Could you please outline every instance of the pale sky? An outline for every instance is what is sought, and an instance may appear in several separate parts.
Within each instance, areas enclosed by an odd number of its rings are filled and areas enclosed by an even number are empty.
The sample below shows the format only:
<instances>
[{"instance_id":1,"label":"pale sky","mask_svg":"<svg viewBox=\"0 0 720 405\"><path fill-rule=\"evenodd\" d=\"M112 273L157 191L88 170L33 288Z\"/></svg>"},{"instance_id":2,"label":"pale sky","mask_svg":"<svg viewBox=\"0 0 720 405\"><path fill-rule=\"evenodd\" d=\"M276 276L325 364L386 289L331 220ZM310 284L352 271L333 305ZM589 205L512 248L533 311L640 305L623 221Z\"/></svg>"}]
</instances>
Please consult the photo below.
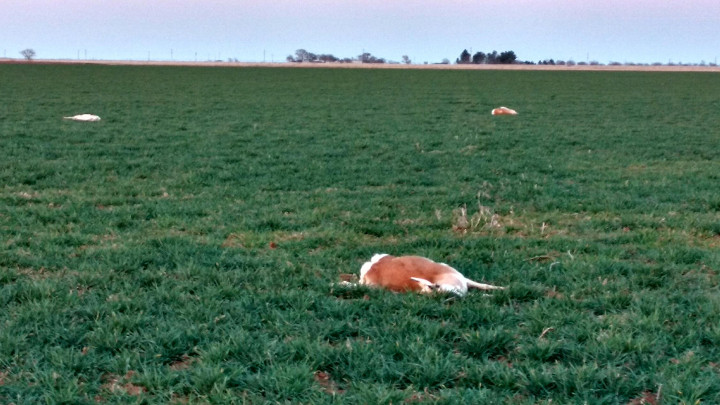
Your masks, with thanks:
<instances>
[{"instance_id":1,"label":"pale sky","mask_svg":"<svg viewBox=\"0 0 720 405\"><path fill-rule=\"evenodd\" d=\"M182 60L199 61L231 58L249 62L282 61L300 47L316 54L326 53L341 57L356 57L364 51L397 62L406 54L414 63L439 62L445 58L454 61L464 49L487 52L513 50L521 60L537 61L543 59L610 62L663 63L716 63L720 53L720 0L346 0L0 0L0 57L21 58L19 52L26 48L34 49L39 59Z\"/></svg>"}]
</instances>

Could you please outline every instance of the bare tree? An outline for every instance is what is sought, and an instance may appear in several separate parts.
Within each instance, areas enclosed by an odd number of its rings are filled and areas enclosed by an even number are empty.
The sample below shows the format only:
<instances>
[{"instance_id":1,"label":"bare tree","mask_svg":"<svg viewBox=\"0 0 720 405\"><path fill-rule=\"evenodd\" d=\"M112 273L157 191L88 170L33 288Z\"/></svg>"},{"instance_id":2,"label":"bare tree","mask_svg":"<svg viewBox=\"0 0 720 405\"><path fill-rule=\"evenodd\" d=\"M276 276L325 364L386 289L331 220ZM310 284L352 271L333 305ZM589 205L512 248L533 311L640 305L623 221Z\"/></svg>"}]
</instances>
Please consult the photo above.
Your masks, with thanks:
<instances>
[{"instance_id":1,"label":"bare tree","mask_svg":"<svg viewBox=\"0 0 720 405\"><path fill-rule=\"evenodd\" d=\"M299 49L295 52L296 58L295 56L295 61L300 62L305 62L310 61L310 53L304 49Z\"/></svg>"},{"instance_id":2,"label":"bare tree","mask_svg":"<svg viewBox=\"0 0 720 405\"><path fill-rule=\"evenodd\" d=\"M408 55L403 55L402 58L402 63L407 64L411 64L411 60Z\"/></svg>"},{"instance_id":3,"label":"bare tree","mask_svg":"<svg viewBox=\"0 0 720 405\"><path fill-rule=\"evenodd\" d=\"M21 51L20 52L21 55L28 61L32 61L32 59L36 56L36 52L32 49L28 48Z\"/></svg>"}]
</instances>

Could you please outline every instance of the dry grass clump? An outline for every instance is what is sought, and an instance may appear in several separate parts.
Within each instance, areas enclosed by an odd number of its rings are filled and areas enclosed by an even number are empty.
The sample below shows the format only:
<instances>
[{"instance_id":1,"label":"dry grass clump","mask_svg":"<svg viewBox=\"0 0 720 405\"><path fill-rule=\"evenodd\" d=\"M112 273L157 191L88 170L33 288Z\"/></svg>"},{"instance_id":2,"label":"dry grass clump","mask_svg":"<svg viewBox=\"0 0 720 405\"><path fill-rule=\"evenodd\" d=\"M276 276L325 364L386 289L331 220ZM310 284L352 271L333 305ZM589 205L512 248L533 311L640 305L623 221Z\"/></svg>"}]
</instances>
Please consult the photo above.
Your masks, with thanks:
<instances>
[{"instance_id":1,"label":"dry grass clump","mask_svg":"<svg viewBox=\"0 0 720 405\"><path fill-rule=\"evenodd\" d=\"M478 203L478 211L469 216L466 205L457 208L452 211L452 230L459 233L475 232L483 230L497 231L503 229L503 216L493 212L491 208Z\"/></svg>"}]
</instances>

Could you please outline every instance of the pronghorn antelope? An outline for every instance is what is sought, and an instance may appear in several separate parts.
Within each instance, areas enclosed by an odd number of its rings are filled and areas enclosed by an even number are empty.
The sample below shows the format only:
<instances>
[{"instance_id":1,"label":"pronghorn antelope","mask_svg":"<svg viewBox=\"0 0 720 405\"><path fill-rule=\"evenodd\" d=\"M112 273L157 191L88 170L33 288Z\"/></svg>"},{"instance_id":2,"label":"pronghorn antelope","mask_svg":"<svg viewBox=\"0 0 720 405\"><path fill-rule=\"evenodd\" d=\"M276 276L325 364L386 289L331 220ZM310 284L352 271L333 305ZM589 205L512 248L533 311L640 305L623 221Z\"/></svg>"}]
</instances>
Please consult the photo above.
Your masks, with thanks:
<instances>
[{"instance_id":1,"label":"pronghorn antelope","mask_svg":"<svg viewBox=\"0 0 720 405\"><path fill-rule=\"evenodd\" d=\"M370 260L362 265L360 272L360 284L379 287L398 292L413 291L424 293L430 293L435 291L452 293L463 297L470 288L485 290L503 289L503 287L479 283L465 277L458 271L444 263L438 263L426 258L418 256L401 256L397 257L385 254L375 254Z\"/></svg>"},{"instance_id":2,"label":"pronghorn antelope","mask_svg":"<svg viewBox=\"0 0 720 405\"><path fill-rule=\"evenodd\" d=\"M514 110L503 106L491 110L491 114L494 115L517 115L517 111Z\"/></svg>"}]
</instances>

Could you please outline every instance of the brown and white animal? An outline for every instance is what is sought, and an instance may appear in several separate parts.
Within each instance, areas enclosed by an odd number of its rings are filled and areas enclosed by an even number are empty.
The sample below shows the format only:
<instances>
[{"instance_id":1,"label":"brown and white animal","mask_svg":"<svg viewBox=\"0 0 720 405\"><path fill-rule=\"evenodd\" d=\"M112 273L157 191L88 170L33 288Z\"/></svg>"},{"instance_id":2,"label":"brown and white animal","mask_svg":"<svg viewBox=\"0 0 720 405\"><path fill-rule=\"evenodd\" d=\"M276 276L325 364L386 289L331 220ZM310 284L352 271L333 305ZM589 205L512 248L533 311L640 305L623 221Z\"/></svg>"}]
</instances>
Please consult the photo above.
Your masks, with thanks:
<instances>
[{"instance_id":1,"label":"brown and white animal","mask_svg":"<svg viewBox=\"0 0 720 405\"><path fill-rule=\"evenodd\" d=\"M370 260L362 265L360 272L360 284L379 287L398 292L413 291L424 293L430 293L435 291L452 293L463 297L470 287L485 290L503 289L503 287L479 283L465 277L458 271L444 263L438 263L426 258L418 256L401 256L397 257L385 254L375 254Z\"/></svg>"},{"instance_id":2,"label":"brown and white animal","mask_svg":"<svg viewBox=\"0 0 720 405\"><path fill-rule=\"evenodd\" d=\"M507 107L501 106L502 107L495 108L491 110L491 114L494 115L518 115L517 111L514 110Z\"/></svg>"},{"instance_id":3,"label":"brown and white animal","mask_svg":"<svg viewBox=\"0 0 720 405\"><path fill-rule=\"evenodd\" d=\"M79 115L64 117L63 118L67 120L80 121L85 121L89 122L100 121L101 119L99 116L91 114L79 114Z\"/></svg>"}]
</instances>

